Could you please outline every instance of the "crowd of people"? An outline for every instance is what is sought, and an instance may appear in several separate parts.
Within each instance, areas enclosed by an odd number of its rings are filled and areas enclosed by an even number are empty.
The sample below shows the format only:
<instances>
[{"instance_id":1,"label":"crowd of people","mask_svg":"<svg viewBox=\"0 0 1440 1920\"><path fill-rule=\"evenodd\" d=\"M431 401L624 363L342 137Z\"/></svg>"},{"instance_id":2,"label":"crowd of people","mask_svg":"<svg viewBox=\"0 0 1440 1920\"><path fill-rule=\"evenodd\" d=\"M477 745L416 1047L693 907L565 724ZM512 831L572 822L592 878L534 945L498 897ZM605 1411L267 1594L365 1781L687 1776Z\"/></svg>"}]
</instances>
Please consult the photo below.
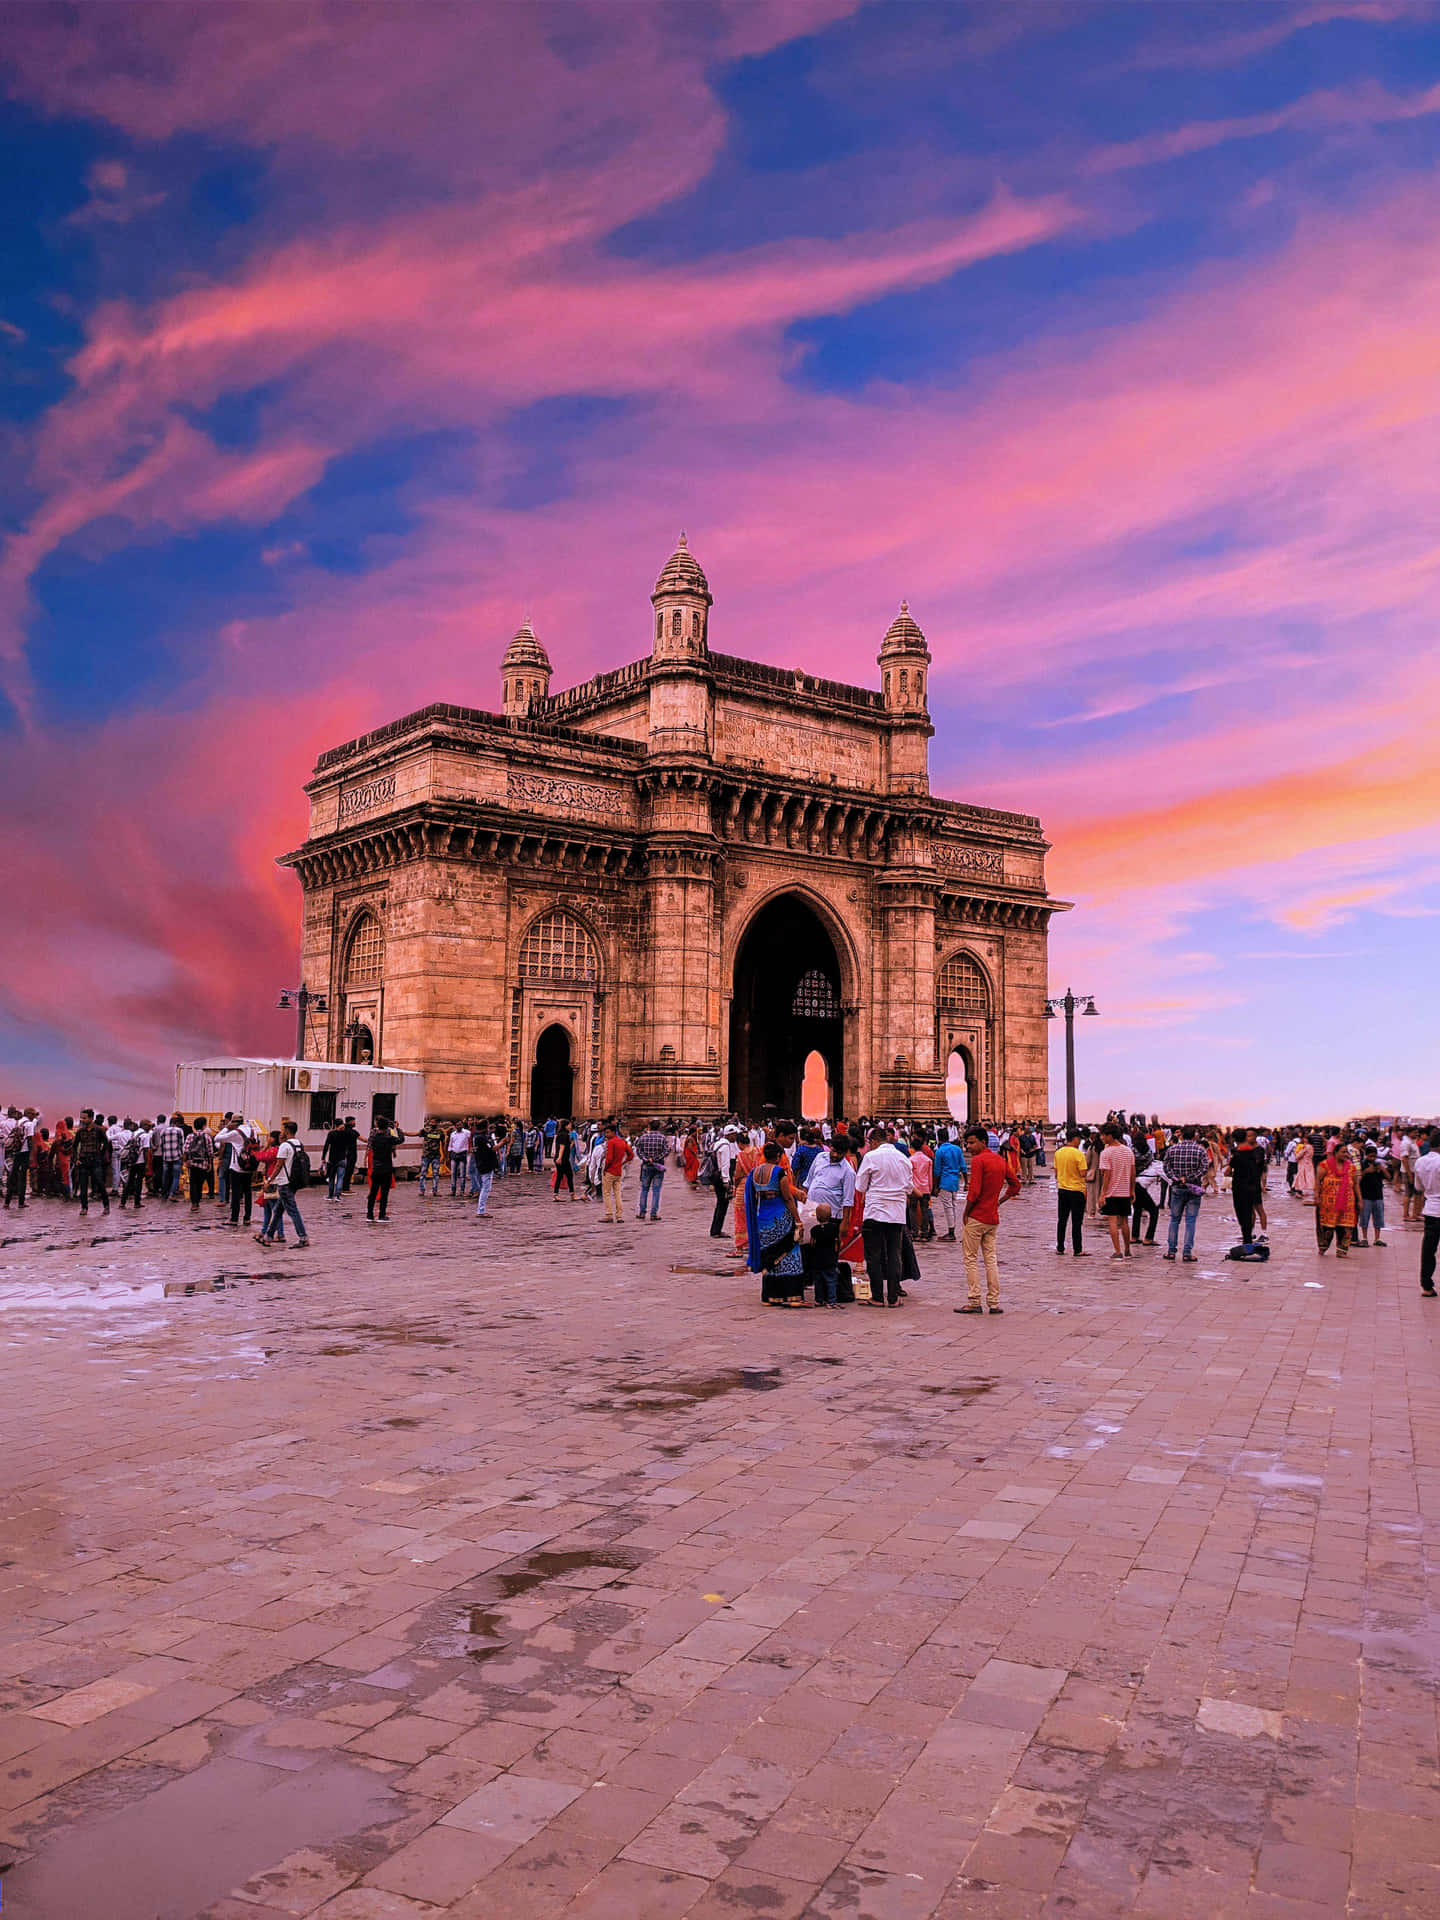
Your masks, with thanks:
<instances>
[{"instance_id":1,"label":"crowd of people","mask_svg":"<svg viewBox=\"0 0 1440 1920\"><path fill-rule=\"evenodd\" d=\"M555 1202L596 1202L603 1225L621 1225L630 1215L624 1184L634 1166L637 1222L658 1223L667 1176L714 1197L709 1231L760 1277L763 1302L837 1309L854 1301L854 1277L864 1270L870 1305L898 1308L919 1271L916 1247L937 1239L960 1244L969 1296L957 1313L1001 1312L997 1249L1001 1207L1029 1188L1048 1161L1045 1126L1029 1121L964 1127L951 1120L721 1121L654 1119L631 1132L618 1117L594 1123L496 1116L451 1121L428 1117L418 1137L420 1200L473 1201L477 1218L490 1219L494 1182L525 1173L543 1177ZM1056 1255L1086 1257L1090 1223L1103 1220L1112 1260L1157 1247L1165 1215L1164 1260L1193 1263L1202 1204L1227 1198L1239 1237L1229 1258L1268 1258L1267 1198L1282 1170L1287 1195L1313 1208L1319 1253L1384 1246L1387 1220L1421 1232L1421 1290L1433 1298L1440 1243L1440 1129L1166 1126L1158 1117L1117 1111L1100 1126L1055 1129ZM231 1229L250 1228L260 1199L259 1243L310 1245L297 1198L316 1177L293 1120L266 1129L238 1114L123 1118L88 1109L47 1126L33 1107L0 1112L5 1208L39 1198L139 1210L146 1202L226 1209ZM363 1135L352 1117L334 1122L325 1137L317 1169L329 1203L340 1202L363 1172L367 1222L385 1226L404 1134L382 1114Z\"/></svg>"}]
</instances>

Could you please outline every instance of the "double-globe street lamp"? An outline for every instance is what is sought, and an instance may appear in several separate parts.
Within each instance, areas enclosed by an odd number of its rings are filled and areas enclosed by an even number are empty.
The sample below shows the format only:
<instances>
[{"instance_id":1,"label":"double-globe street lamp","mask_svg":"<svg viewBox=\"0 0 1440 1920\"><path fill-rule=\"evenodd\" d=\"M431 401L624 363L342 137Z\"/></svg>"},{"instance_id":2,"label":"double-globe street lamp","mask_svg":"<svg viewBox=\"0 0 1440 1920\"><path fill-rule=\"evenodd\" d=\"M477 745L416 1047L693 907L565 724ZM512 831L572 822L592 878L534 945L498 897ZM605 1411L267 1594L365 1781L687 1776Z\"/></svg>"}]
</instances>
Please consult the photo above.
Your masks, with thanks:
<instances>
[{"instance_id":1,"label":"double-globe street lamp","mask_svg":"<svg viewBox=\"0 0 1440 1920\"><path fill-rule=\"evenodd\" d=\"M1074 1041L1074 1021L1076 1009L1083 1002L1082 1017L1099 1017L1093 996L1086 994L1077 996L1068 986L1064 997L1047 998L1045 1002L1045 1017L1052 1020L1059 1011L1063 1011L1066 1025L1066 1112L1067 1130L1074 1128L1077 1122Z\"/></svg>"},{"instance_id":2,"label":"double-globe street lamp","mask_svg":"<svg viewBox=\"0 0 1440 1920\"><path fill-rule=\"evenodd\" d=\"M294 1059L304 1060L307 1019L311 1011L320 1014L328 1011L328 1000L324 994L312 994L303 982L298 989L281 991L278 1003L280 1010L296 1010L296 1038Z\"/></svg>"}]
</instances>

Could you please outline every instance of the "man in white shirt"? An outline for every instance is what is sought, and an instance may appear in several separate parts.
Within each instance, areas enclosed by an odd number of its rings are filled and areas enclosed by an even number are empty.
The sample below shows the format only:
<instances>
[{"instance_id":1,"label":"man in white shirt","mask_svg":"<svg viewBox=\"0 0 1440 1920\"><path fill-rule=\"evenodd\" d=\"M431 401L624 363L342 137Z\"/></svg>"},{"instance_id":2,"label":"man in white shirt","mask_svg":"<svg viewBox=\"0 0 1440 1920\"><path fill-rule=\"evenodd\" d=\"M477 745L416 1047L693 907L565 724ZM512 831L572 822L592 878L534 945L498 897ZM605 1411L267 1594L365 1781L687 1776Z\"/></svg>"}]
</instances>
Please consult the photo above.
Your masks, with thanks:
<instances>
[{"instance_id":1,"label":"man in white shirt","mask_svg":"<svg viewBox=\"0 0 1440 1920\"><path fill-rule=\"evenodd\" d=\"M287 1118L282 1123L282 1138L277 1150L275 1163L267 1188L266 1198L272 1203L267 1208L261 1234L255 1237L263 1246L274 1243L285 1244L284 1224L287 1214L297 1230L295 1244L299 1247L308 1246L309 1242L295 1199L291 1181L291 1170L297 1147L297 1123Z\"/></svg>"},{"instance_id":2,"label":"man in white shirt","mask_svg":"<svg viewBox=\"0 0 1440 1920\"><path fill-rule=\"evenodd\" d=\"M711 1151L714 1163L714 1171L710 1184L716 1197L709 1237L725 1238L731 1205L734 1167L739 1151L734 1139L723 1133L715 1138Z\"/></svg>"},{"instance_id":3,"label":"man in white shirt","mask_svg":"<svg viewBox=\"0 0 1440 1920\"><path fill-rule=\"evenodd\" d=\"M1423 1196L1417 1184L1416 1176L1420 1150L1417 1141L1406 1132L1402 1135L1397 1151L1400 1171L1398 1176L1402 1195L1402 1222L1423 1220Z\"/></svg>"},{"instance_id":4,"label":"man in white shirt","mask_svg":"<svg viewBox=\"0 0 1440 1920\"><path fill-rule=\"evenodd\" d=\"M1417 1195L1422 1205L1421 1217L1423 1232L1420 1271L1421 1291L1428 1297L1436 1296L1435 1277L1437 1252L1440 1248L1440 1131L1429 1138L1426 1152L1415 1160L1414 1181Z\"/></svg>"},{"instance_id":5,"label":"man in white shirt","mask_svg":"<svg viewBox=\"0 0 1440 1920\"><path fill-rule=\"evenodd\" d=\"M117 1193L123 1188L121 1162L124 1150L129 1141L134 1123L127 1117L123 1124L112 1118L106 1132L111 1151L111 1186Z\"/></svg>"},{"instance_id":6,"label":"man in white shirt","mask_svg":"<svg viewBox=\"0 0 1440 1920\"><path fill-rule=\"evenodd\" d=\"M447 1147L451 1168L451 1197L464 1194L466 1186L467 1168L472 1139L470 1129L461 1123L453 1128L448 1137Z\"/></svg>"},{"instance_id":7,"label":"man in white shirt","mask_svg":"<svg viewBox=\"0 0 1440 1920\"><path fill-rule=\"evenodd\" d=\"M833 1143L810 1167L806 1188L807 1203L813 1206L823 1203L830 1205L833 1217L842 1224L854 1200L857 1180L856 1171L838 1143Z\"/></svg>"},{"instance_id":8,"label":"man in white shirt","mask_svg":"<svg viewBox=\"0 0 1440 1920\"><path fill-rule=\"evenodd\" d=\"M863 1196L862 1238L864 1242L871 1305L895 1308L900 1304L903 1236L914 1172L909 1157L887 1142L885 1127L876 1125L869 1133L869 1148L855 1178L855 1194Z\"/></svg>"}]
</instances>

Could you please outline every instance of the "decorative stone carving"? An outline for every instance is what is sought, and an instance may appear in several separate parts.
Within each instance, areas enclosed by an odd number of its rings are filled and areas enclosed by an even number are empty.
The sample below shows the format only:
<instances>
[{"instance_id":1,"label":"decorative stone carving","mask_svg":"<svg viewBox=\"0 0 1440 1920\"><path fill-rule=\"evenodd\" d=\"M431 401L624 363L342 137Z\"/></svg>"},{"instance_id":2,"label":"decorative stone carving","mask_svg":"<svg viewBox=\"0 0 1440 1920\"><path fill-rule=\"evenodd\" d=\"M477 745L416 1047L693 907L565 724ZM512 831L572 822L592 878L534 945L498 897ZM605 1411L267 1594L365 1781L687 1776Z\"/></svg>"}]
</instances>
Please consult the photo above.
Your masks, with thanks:
<instances>
[{"instance_id":1,"label":"decorative stone carving","mask_svg":"<svg viewBox=\"0 0 1440 1920\"><path fill-rule=\"evenodd\" d=\"M550 805L593 816L622 819L627 811L623 794L601 785L574 780L529 774L510 769L507 773L507 795L510 801L522 805Z\"/></svg>"},{"instance_id":2,"label":"decorative stone carving","mask_svg":"<svg viewBox=\"0 0 1440 1920\"><path fill-rule=\"evenodd\" d=\"M997 879L1004 878L1004 857L1002 851L937 841L932 844L936 865L967 873L993 875Z\"/></svg>"},{"instance_id":3,"label":"decorative stone carving","mask_svg":"<svg viewBox=\"0 0 1440 1920\"><path fill-rule=\"evenodd\" d=\"M342 824L351 818L371 811L386 802L394 799L396 790L396 775L392 772L376 777L359 785L342 789L338 807L338 818Z\"/></svg>"}]
</instances>

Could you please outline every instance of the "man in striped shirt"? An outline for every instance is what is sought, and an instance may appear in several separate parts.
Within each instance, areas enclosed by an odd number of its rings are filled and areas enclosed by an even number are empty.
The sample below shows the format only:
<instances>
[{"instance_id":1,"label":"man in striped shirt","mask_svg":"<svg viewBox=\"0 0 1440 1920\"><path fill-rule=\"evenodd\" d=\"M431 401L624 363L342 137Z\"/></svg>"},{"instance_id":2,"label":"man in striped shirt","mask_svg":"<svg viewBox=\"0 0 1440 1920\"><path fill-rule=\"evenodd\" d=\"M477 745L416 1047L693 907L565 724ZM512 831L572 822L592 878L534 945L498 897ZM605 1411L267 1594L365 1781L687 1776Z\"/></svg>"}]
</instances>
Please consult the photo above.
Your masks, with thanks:
<instances>
[{"instance_id":1,"label":"man in striped shirt","mask_svg":"<svg viewBox=\"0 0 1440 1920\"><path fill-rule=\"evenodd\" d=\"M650 1218L651 1222L659 1220L660 1199L668 1155L671 1150L671 1138L661 1128L658 1121L652 1121L649 1127L634 1140L634 1152L640 1163L640 1188L636 1219L645 1219L647 1197L652 1195Z\"/></svg>"}]
</instances>

